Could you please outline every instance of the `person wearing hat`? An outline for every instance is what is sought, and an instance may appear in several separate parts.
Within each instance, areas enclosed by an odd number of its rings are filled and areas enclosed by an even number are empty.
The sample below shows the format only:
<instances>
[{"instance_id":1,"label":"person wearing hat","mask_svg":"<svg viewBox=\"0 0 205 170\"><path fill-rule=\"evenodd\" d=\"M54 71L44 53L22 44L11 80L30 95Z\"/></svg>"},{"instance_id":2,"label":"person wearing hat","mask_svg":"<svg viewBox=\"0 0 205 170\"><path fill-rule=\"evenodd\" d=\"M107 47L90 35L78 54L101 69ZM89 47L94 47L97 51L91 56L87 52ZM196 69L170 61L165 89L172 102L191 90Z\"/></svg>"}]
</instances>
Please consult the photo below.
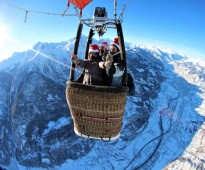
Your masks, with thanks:
<instances>
[{"instance_id":1,"label":"person wearing hat","mask_svg":"<svg viewBox=\"0 0 205 170\"><path fill-rule=\"evenodd\" d=\"M103 71L103 75L104 81L106 86L110 86L111 85L110 80L110 79L107 74L103 64L105 64L103 63L107 61L108 61L108 57L107 56L109 51L109 47L107 42L103 42L99 44L99 48L100 54L99 52L101 59L102 57L102 61L104 61L104 62L100 62L99 65L101 69L102 67ZM106 64L109 64L111 66L112 63L110 62L108 63Z\"/></svg>"},{"instance_id":2,"label":"person wearing hat","mask_svg":"<svg viewBox=\"0 0 205 170\"><path fill-rule=\"evenodd\" d=\"M88 55L88 59L84 60L78 59L78 58L73 52L71 56L71 61L75 63L78 67L79 66L86 69L85 70L83 81L83 84L96 85L104 85L104 80L102 74L103 70L99 67L99 62L102 61L100 56L99 55L99 49L97 44L91 44L89 48Z\"/></svg>"},{"instance_id":3,"label":"person wearing hat","mask_svg":"<svg viewBox=\"0 0 205 170\"><path fill-rule=\"evenodd\" d=\"M118 87L120 87L122 84L122 77L124 73L125 68L122 63L121 58L120 52L120 48L118 40L118 38L114 38L114 39L110 44L110 54L107 55L105 61L99 63L99 66L104 69L105 69L107 74L109 78L109 82L111 86Z\"/></svg>"},{"instance_id":4,"label":"person wearing hat","mask_svg":"<svg viewBox=\"0 0 205 170\"><path fill-rule=\"evenodd\" d=\"M100 56L101 56L103 61L107 60L106 59L107 53L108 55L109 47L107 42L102 42L101 44L100 42L99 48Z\"/></svg>"}]
</instances>

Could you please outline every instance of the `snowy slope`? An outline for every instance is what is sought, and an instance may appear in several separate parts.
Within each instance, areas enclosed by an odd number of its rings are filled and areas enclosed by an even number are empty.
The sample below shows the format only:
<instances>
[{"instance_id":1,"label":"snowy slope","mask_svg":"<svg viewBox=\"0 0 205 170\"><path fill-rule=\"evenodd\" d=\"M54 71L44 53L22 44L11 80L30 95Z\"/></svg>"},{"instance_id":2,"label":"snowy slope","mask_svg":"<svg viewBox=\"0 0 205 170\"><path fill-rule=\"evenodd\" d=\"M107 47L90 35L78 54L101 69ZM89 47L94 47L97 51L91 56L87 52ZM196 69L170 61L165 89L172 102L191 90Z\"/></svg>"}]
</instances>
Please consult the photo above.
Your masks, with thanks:
<instances>
[{"instance_id":1,"label":"snowy slope","mask_svg":"<svg viewBox=\"0 0 205 170\"><path fill-rule=\"evenodd\" d=\"M23 170L28 168L32 170L41 169L53 169L57 170L78 169L146 169L195 169L199 167L205 168L204 144L205 124L205 70L203 63L190 61L187 57L167 49L151 46L141 45L134 43L126 43L126 51L128 62L128 70L133 76L135 80L136 90L135 96L128 96L122 131L120 138L115 141L109 142L105 142L81 138L75 135L73 131L73 123L71 119L65 98L65 84L69 74L70 60L69 56L73 50L74 38L68 41L59 43L37 43L32 50L21 53L16 53L10 58L0 63L0 76L2 81L0 83L1 96L0 101L0 122L1 126L0 137L0 167L8 169L18 169ZM87 38L83 36L81 40L81 44L78 55L83 59L84 45Z\"/></svg>"}]
</instances>

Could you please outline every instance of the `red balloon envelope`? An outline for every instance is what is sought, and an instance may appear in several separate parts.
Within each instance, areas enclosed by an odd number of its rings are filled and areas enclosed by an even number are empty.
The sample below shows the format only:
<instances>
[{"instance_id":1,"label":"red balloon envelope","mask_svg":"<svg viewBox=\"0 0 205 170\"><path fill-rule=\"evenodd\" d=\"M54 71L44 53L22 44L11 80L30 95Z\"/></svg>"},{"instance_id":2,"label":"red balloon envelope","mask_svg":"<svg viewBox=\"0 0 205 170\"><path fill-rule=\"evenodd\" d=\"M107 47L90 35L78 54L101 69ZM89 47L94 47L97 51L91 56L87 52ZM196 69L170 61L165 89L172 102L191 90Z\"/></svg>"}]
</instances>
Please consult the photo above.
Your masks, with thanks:
<instances>
[{"instance_id":1,"label":"red balloon envelope","mask_svg":"<svg viewBox=\"0 0 205 170\"><path fill-rule=\"evenodd\" d=\"M70 2L75 6L81 10L88 4L93 0L69 0L69 2Z\"/></svg>"}]
</instances>

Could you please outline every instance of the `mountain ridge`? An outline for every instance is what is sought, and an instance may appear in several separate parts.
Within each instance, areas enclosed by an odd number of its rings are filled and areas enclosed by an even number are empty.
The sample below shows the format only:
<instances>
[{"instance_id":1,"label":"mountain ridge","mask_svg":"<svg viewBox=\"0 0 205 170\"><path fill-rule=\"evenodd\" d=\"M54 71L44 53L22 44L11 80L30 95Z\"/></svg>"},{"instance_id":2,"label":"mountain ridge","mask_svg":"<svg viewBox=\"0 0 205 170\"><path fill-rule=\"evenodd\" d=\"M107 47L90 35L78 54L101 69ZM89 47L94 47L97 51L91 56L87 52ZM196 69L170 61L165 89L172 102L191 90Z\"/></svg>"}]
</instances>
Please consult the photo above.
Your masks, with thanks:
<instances>
[{"instance_id":1,"label":"mountain ridge","mask_svg":"<svg viewBox=\"0 0 205 170\"><path fill-rule=\"evenodd\" d=\"M205 83L204 68L201 64L193 63L186 57L172 51L126 43L126 52L128 63L128 71L133 75L136 86L136 92L135 96L127 96L127 102L121 135L118 140L107 143L100 141L90 140L81 138L75 135L73 131L73 124L69 112L65 97L65 85L68 78L70 63L69 55L73 51L74 39L68 40L70 41L57 43L37 43L32 50L20 53L15 53L12 58L0 63L0 75L3 81L0 84L1 93L0 108L0 122L1 126L0 137L0 166L7 169L24 169L28 168L33 169L41 168L46 169L83 169L87 168L98 169L153 169L192 168L199 166L203 166L204 159L201 148L205 145L203 141L205 108L204 99ZM86 36L81 39L78 56L83 59L84 48L83 45L86 41ZM199 135L200 141L196 141L194 135ZM189 155L193 152L197 156ZM16 57L20 60L12 60ZM194 152L193 148L199 151ZM179 137L183 134L183 138Z\"/></svg>"}]
</instances>

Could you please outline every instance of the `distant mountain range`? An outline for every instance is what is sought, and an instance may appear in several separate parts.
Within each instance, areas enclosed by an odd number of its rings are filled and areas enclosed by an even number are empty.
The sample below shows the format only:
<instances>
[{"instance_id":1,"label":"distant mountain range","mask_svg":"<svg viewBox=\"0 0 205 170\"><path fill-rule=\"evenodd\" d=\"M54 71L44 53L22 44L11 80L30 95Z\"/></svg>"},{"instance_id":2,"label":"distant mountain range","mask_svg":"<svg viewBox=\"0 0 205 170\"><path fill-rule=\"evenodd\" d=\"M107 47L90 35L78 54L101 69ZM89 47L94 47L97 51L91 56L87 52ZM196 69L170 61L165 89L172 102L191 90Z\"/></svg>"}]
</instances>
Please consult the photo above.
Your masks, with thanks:
<instances>
[{"instance_id":1,"label":"distant mountain range","mask_svg":"<svg viewBox=\"0 0 205 170\"><path fill-rule=\"evenodd\" d=\"M115 169L120 170L127 169L154 170L163 169L167 170L180 169L205 169L205 97L205 64L189 58L167 49L152 46L140 45L136 43L126 43L126 51L128 66L128 70L134 78L136 87L136 91L135 96L128 96L121 135L117 140L109 142L78 137L73 130L73 123L70 115L65 96L66 81L68 80L70 64L70 55L74 47L75 37L65 42L55 43L38 43L30 50L19 53L15 53L8 59L0 62L0 128L0 169L17 170L32 169L30 170L44 169L63 170L76 169L80 170L83 169L102 170ZM81 59L84 55L84 45L86 41L86 37L82 36L78 54ZM96 39L94 43L98 43Z\"/></svg>"}]
</instances>

